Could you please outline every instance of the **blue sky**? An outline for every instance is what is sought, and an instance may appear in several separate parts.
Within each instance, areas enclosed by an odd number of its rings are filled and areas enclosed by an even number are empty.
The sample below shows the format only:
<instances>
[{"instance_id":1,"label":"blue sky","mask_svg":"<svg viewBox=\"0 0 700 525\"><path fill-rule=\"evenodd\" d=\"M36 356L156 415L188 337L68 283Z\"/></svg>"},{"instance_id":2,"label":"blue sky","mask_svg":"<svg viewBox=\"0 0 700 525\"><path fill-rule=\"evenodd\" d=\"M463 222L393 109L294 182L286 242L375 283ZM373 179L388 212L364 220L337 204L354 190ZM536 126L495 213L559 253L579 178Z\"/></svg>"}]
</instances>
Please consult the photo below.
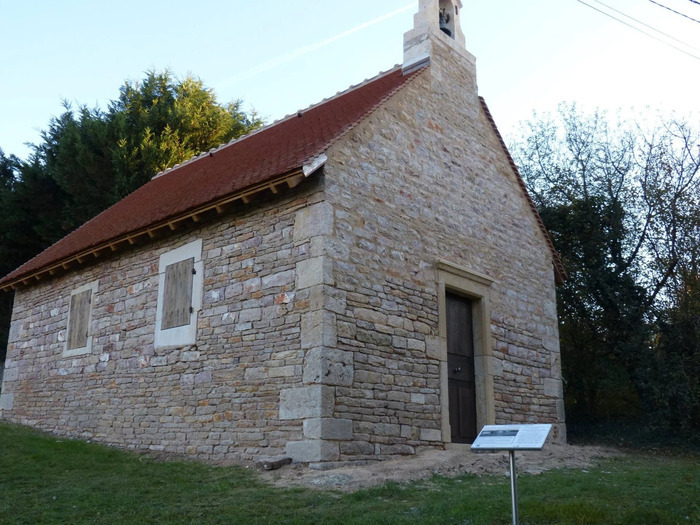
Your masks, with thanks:
<instances>
[{"instance_id":1,"label":"blue sky","mask_svg":"<svg viewBox=\"0 0 700 525\"><path fill-rule=\"evenodd\" d=\"M419 0L269 0L261 3L248 0L168 0L113 1L81 0L0 0L3 28L0 34L0 56L3 65L0 86L0 149L24 158L29 152L25 142L38 142L51 117L60 114L63 98L77 104L104 107L126 79L141 79L145 70L169 68L177 75L195 74L216 92L221 102L239 98L270 121L317 102L402 62L402 34L411 28ZM575 101L586 108L636 108L700 115L700 58L700 42L700 25L646 0L585 0L591 7L578 0L463 0L462 20L468 48L477 58L479 92L485 97L503 134L508 135L535 111L553 110L560 101ZM663 4L700 21L700 6L691 0L658 0ZM659 39L653 39L592 9L600 9Z\"/></svg>"}]
</instances>

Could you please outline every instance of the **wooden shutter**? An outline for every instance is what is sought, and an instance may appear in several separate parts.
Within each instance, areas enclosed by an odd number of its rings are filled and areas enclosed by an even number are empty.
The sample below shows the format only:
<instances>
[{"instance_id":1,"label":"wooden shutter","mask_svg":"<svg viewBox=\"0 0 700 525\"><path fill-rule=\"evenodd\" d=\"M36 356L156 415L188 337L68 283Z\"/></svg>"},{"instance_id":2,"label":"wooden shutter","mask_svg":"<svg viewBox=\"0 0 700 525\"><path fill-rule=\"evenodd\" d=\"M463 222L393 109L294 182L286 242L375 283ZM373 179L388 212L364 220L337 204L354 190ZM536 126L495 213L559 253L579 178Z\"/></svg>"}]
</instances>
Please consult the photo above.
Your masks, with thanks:
<instances>
[{"instance_id":1,"label":"wooden shutter","mask_svg":"<svg viewBox=\"0 0 700 525\"><path fill-rule=\"evenodd\" d=\"M86 347L88 339L90 311L90 307L92 290L85 290L85 291L72 295L70 305L69 317L68 350Z\"/></svg>"},{"instance_id":2,"label":"wooden shutter","mask_svg":"<svg viewBox=\"0 0 700 525\"><path fill-rule=\"evenodd\" d=\"M194 266L194 258L190 258L173 264L166 267L163 300L161 330L164 330L190 324L190 317L192 310L192 297Z\"/></svg>"}]
</instances>

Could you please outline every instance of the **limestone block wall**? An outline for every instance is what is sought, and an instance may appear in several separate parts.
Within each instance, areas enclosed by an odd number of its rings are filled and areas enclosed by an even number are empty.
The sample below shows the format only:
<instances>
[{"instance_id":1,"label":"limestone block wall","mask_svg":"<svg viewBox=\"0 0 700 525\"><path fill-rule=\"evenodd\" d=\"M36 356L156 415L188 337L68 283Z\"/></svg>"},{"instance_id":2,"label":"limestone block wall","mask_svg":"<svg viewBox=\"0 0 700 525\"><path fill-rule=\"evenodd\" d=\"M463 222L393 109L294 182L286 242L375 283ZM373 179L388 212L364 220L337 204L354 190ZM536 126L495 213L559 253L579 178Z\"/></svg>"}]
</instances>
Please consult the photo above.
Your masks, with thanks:
<instances>
[{"instance_id":1,"label":"limestone block wall","mask_svg":"<svg viewBox=\"0 0 700 525\"><path fill-rule=\"evenodd\" d=\"M351 385L336 388L336 417L353 420L354 440L340 444L341 461L414 453L424 446L440 446L451 440L445 424L446 368L444 361L446 342L439 325L440 288L435 263L439 259L491 278L488 344L490 356L482 378L493 390L484 401L482 423L550 422L555 424L554 439L565 440L554 279L551 253L472 87L476 85L473 63L449 46L436 41L430 67L331 150L326 171L327 199L334 209L334 236L329 248L336 287L346 307L336 313L338 349L353 353L354 379Z\"/></svg>"},{"instance_id":2,"label":"limestone block wall","mask_svg":"<svg viewBox=\"0 0 700 525\"><path fill-rule=\"evenodd\" d=\"M302 385L304 357L313 329L302 338L302 321L313 308L314 250L310 237L295 236L295 221L321 198L319 179L298 188L293 195L249 206L218 221L189 229L63 276L16 292L6 371L0 405L0 418L66 435L85 438L129 448L180 453L203 459L223 460L284 453L287 442L302 439L303 419L280 417L280 393ZM203 242L204 289L195 345L155 348L154 343L159 255L197 239ZM91 354L62 358L71 290L94 280L99 284L94 298L92 322L93 344Z\"/></svg>"}]
</instances>

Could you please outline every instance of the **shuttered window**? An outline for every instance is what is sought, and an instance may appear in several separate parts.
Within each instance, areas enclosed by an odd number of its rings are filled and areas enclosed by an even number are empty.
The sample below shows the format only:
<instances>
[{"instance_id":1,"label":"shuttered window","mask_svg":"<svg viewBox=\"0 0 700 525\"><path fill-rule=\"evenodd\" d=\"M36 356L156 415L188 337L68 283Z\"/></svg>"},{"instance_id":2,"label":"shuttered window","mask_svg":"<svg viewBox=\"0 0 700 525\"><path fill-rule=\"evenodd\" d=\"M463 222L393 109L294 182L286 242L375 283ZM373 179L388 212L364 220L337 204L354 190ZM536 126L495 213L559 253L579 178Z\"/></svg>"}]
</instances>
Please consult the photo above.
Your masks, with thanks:
<instances>
[{"instance_id":1,"label":"shuttered window","mask_svg":"<svg viewBox=\"0 0 700 525\"><path fill-rule=\"evenodd\" d=\"M67 349L70 350L87 346L89 333L90 308L92 297L92 290L87 290L71 295L69 318L68 344Z\"/></svg>"},{"instance_id":2,"label":"shuttered window","mask_svg":"<svg viewBox=\"0 0 700 525\"><path fill-rule=\"evenodd\" d=\"M56 336L59 340L64 341L63 357L69 357L88 354L92 351L93 336L92 331L92 322L94 305L97 301L98 282L97 281L80 286L72 291L68 304L66 333L62 331Z\"/></svg>"},{"instance_id":3,"label":"shuttered window","mask_svg":"<svg viewBox=\"0 0 700 525\"><path fill-rule=\"evenodd\" d=\"M202 240L198 239L160 255L158 267L158 298L155 323L154 345L157 349L192 344L196 342L198 323L198 314L202 306L204 268L202 260Z\"/></svg>"},{"instance_id":4,"label":"shuttered window","mask_svg":"<svg viewBox=\"0 0 700 525\"><path fill-rule=\"evenodd\" d=\"M192 299L194 268L194 258L190 258L167 266L165 272L165 279L163 301L163 313L162 317L161 330L165 330L189 324L192 311Z\"/></svg>"}]
</instances>

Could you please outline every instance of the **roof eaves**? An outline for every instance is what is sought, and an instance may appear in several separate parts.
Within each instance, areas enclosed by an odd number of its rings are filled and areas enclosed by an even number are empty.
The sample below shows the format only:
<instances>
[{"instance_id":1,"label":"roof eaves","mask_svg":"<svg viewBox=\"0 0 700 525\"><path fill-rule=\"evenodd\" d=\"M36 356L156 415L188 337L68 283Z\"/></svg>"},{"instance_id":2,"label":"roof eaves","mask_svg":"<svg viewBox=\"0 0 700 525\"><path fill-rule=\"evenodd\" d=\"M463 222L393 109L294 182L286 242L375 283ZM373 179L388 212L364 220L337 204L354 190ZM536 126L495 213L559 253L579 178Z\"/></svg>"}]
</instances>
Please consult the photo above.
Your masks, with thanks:
<instances>
[{"instance_id":1,"label":"roof eaves","mask_svg":"<svg viewBox=\"0 0 700 525\"><path fill-rule=\"evenodd\" d=\"M97 259L104 253L116 252L120 245L134 245L137 240L146 236L153 238L158 231L167 229L174 230L178 224L191 220L198 222L201 215L214 209L219 214L224 213L226 206L238 200L247 205L253 196L268 189L272 189L273 193L277 193L276 187L286 184L289 188L293 188L317 171L324 165L327 159L322 155L312 159L314 164L307 164L303 167L224 197L191 210L178 216L170 217L137 231L130 232L99 244L87 247L79 252L70 254L50 264L28 272L22 272L22 267L31 262L53 246L49 247L19 268L0 280L0 290L6 292L11 291L21 284L26 285L33 281L40 281L48 275L52 276L62 270L67 270L76 264L81 265L87 260L91 258Z\"/></svg>"}]
</instances>

